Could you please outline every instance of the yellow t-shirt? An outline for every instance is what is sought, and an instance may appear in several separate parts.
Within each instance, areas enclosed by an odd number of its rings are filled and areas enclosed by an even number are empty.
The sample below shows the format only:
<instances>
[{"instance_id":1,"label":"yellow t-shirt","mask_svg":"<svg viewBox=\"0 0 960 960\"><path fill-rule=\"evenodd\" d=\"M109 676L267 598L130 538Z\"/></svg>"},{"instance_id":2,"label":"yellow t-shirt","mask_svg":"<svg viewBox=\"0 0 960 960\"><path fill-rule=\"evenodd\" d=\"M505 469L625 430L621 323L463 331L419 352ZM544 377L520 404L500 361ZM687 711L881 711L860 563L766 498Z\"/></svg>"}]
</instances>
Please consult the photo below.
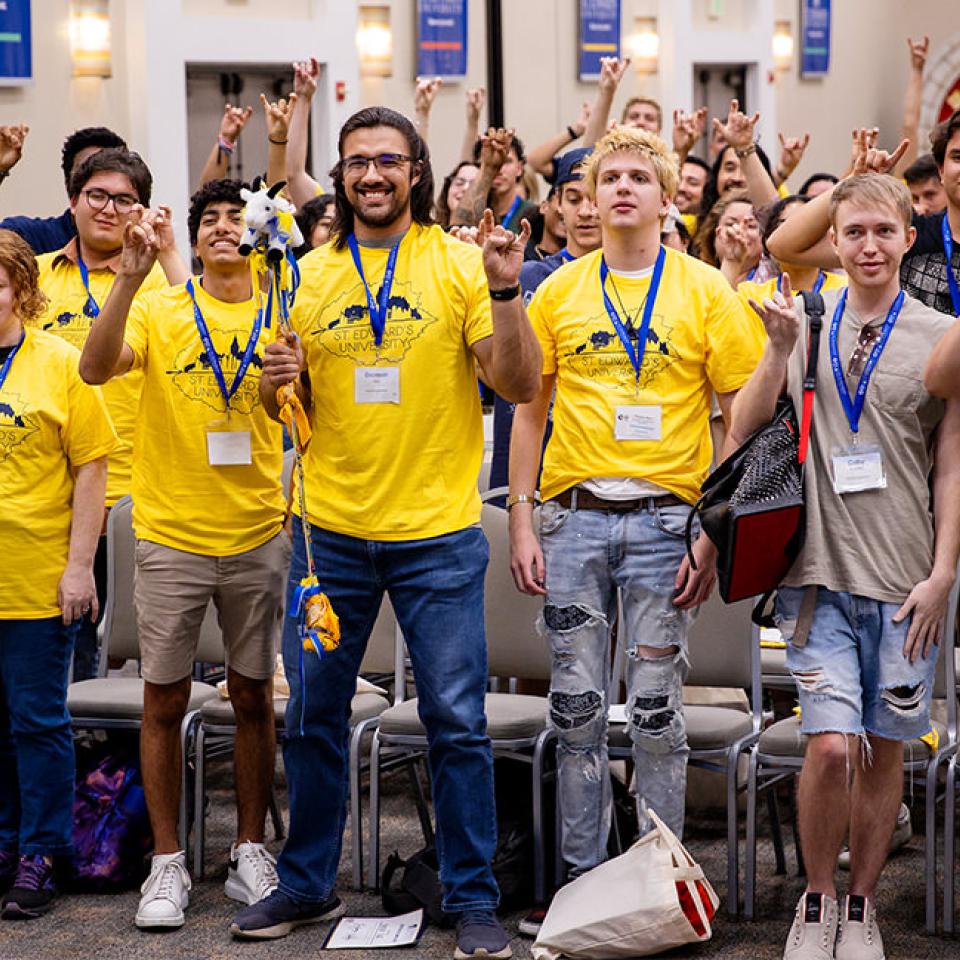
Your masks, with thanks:
<instances>
[{"instance_id":1,"label":"yellow t-shirt","mask_svg":"<svg viewBox=\"0 0 960 960\"><path fill-rule=\"evenodd\" d=\"M742 281L737 287L737 292L743 303L761 347L765 346L767 338L762 321L750 305L750 298L762 305L764 300L771 297L778 288L779 277L774 277L764 282ZM846 275L824 272L824 282L821 292L826 292L847 287L848 279Z\"/></svg>"},{"instance_id":2,"label":"yellow t-shirt","mask_svg":"<svg viewBox=\"0 0 960 960\"><path fill-rule=\"evenodd\" d=\"M124 337L134 354L134 368L144 371L144 382L136 428L132 486L134 503L133 524L137 537L189 552L209 556L228 556L252 550L276 535L282 526L286 500L281 486L282 434L280 425L269 419L259 400L259 380L264 346L276 336L274 328L263 328L251 365L232 400L229 430L251 431L251 465L211 466L208 461L207 431L212 425L224 430L225 404L196 327L192 300L184 284L138 297L131 308ZM231 385L250 336L256 312L254 300L228 304L210 297L194 278L197 301L222 364L226 385Z\"/></svg>"},{"instance_id":3,"label":"yellow t-shirt","mask_svg":"<svg viewBox=\"0 0 960 960\"><path fill-rule=\"evenodd\" d=\"M0 619L40 619L59 616L58 586L68 560L75 469L112 453L118 443L99 389L85 384L78 373L79 352L61 339L43 331L28 329L0 393L0 541Z\"/></svg>"},{"instance_id":4,"label":"yellow t-shirt","mask_svg":"<svg viewBox=\"0 0 960 960\"><path fill-rule=\"evenodd\" d=\"M446 235L437 225L427 228L413 225L400 245L382 348L377 358L365 292L348 249L336 250L331 242L312 252L301 261L302 283L294 306L293 323L303 342L312 387L311 421L314 433L305 458L309 520L320 527L351 536L394 541L432 537L460 530L479 521L480 506L477 483L483 448L482 422L475 359L469 347L492 334L491 308L480 251ZM397 368L399 403L357 403L358 376L375 369ZM361 256L366 281L376 297L390 251L362 247Z\"/></svg>"},{"instance_id":5,"label":"yellow t-shirt","mask_svg":"<svg viewBox=\"0 0 960 960\"><path fill-rule=\"evenodd\" d=\"M553 432L545 453L541 484L543 499L549 499L586 479L604 477L641 479L659 485L692 504L711 464L712 448L709 421L712 392L729 393L743 387L762 354L742 307L719 270L668 248L638 382L633 367L605 309L599 278L601 251L595 251L563 267L540 285L527 310L544 352L543 374L556 374ZM661 407L660 440L615 439L615 416L620 406ZM636 278L608 276L606 290L619 310L614 284L631 319L644 301L650 285L650 274Z\"/></svg>"},{"instance_id":6,"label":"yellow t-shirt","mask_svg":"<svg viewBox=\"0 0 960 960\"><path fill-rule=\"evenodd\" d=\"M49 299L48 307L35 323L37 327L55 334L82 350L95 318L88 304L88 297L78 267L60 252L40 255L37 260L40 271L40 287ZM103 385L103 395L120 440L119 444L109 460L106 503L111 506L121 497L130 493L133 435L143 377L136 371ZM110 268L89 271L90 293L101 308L112 287L116 275ZM139 294L165 287L168 283L159 265L155 265L142 284Z\"/></svg>"}]
</instances>

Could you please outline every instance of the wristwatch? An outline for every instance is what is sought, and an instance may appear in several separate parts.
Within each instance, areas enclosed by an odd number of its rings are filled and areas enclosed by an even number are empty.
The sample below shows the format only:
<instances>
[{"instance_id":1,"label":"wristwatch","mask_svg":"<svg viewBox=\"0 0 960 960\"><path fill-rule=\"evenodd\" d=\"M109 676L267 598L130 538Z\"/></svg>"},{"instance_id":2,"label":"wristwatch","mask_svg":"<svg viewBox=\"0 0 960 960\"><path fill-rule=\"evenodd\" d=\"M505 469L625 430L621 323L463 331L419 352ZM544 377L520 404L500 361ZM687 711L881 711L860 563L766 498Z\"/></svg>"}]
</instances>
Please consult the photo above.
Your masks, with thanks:
<instances>
[{"instance_id":1,"label":"wristwatch","mask_svg":"<svg viewBox=\"0 0 960 960\"><path fill-rule=\"evenodd\" d=\"M517 504L528 503L535 505L539 503L539 502L535 495L523 494L508 494L506 501L506 508L508 512Z\"/></svg>"},{"instance_id":2,"label":"wristwatch","mask_svg":"<svg viewBox=\"0 0 960 960\"><path fill-rule=\"evenodd\" d=\"M514 286L497 290L490 289L489 294L492 300L499 301L509 301L515 299L520 293L520 284Z\"/></svg>"}]
</instances>

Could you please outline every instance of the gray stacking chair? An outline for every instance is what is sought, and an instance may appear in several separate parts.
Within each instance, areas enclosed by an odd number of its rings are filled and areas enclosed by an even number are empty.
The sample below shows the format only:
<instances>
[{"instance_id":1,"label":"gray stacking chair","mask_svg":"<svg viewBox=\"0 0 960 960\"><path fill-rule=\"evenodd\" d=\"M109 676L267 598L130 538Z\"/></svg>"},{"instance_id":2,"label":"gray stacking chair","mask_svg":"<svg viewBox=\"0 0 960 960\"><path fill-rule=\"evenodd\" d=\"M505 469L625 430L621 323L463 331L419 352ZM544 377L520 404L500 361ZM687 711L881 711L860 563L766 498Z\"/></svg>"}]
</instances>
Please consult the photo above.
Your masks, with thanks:
<instances>
[{"instance_id":1,"label":"gray stacking chair","mask_svg":"<svg viewBox=\"0 0 960 960\"><path fill-rule=\"evenodd\" d=\"M904 766L908 775L919 774L925 776L925 850L926 928L932 934L936 929L936 794L939 767L948 758L955 756L957 745L956 665L954 656L939 655L933 693L934 700L946 700L946 722L932 721L938 735L938 748L934 751L918 739L904 742ZM768 726L751 750L748 776L745 887L745 916L752 920L755 907L757 821L757 802L759 793L774 788L778 782L796 777L802 768L807 738L801 734L799 717L793 716ZM954 638L960 579L952 587L945 621L944 638ZM953 869L948 865L945 874ZM941 646L952 642L947 639Z\"/></svg>"},{"instance_id":2,"label":"gray stacking chair","mask_svg":"<svg viewBox=\"0 0 960 960\"><path fill-rule=\"evenodd\" d=\"M684 704L690 764L726 774L728 912L735 916L739 910L738 792L745 788L738 785L739 758L759 739L762 722L762 694L760 678L759 629L750 621L754 600L745 600L727 606L715 592L700 609L689 634L690 669L684 685L737 688L747 691L750 703L749 711L727 705ZM627 724L610 724L608 743L611 758L630 758L633 752ZM617 665L612 689L618 691L622 666ZM617 658L622 665L623 653L620 644Z\"/></svg>"},{"instance_id":3,"label":"gray stacking chair","mask_svg":"<svg viewBox=\"0 0 960 960\"><path fill-rule=\"evenodd\" d=\"M199 710L194 740L196 771L194 785L194 811L195 835L193 868L195 877L204 877L206 784L206 763L208 758L231 749L236 733L236 721L231 701L218 697L204 703ZM351 732L349 761L353 886L362 890L362 825L360 810L361 745L369 742L369 734L376 725L380 714L391 705L380 693L356 693L351 704ZM402 661L397 665L397 636L396 620L389 602L385 600L371 635L361 667L361 673L387 676L396 685L398 674L402 679ZM283 735L288 699L274 699L274 717L278 740ZM277 839L283 836L282 825L274 804L273 811Z\"/></svg>"},{"instance_id":4,"label":"gray stacking chair","mask_svg":"<svg viewBox=\"0 0 960 960\"><path fill-rule=\"evenodd\" d=\"M958 752L958 737L944 751L949 758L947 764L944 808L943 899L943 933L952 935L955 931L955 885L957 852L956 845L956 831ZM960 649L956 649L956 636L946 633L943 641L946 656L952 651L955 668L955 678L960 675ZM948 724L951 707L954 712L954 727L956 731L957 713L957 696L960 692L960 686L956 686L954 697L947 696Z\"/></svg>"},{"instance_id":5,"label":"gray stacking chair","mask_svg":"<svg viewBox=\"0 0 960 960\"><path fill-rule=\"evenodd\" d=\"M99 628L101 646L98 677L70 684L67 693L67 703L74 729L140 729L143 716L144 681L138 677L107 677L109 657L139 660L140 653L133 599L135 540L132 525L132 499L127 496L120 499L110 511L107 528L108 589L103 618ZM197 658L203 662L224 663L224 650L212 605L203 623ZM195 729L198 709L205 703L218 697L214 686L193 681L182 731L184 742L189 741ZM186 819L186 752L184 752L184 773L181 794L180 838L185 849Z\"/></svg>"},{"instance_id":6,"label":"gray stacking chair","mask_svg":"<svg viewBox=\"0 0 960 960\"><path fill-rule=\"evenodd\" d=\"M485 582L485 612L489 671L492 676L550 680L550 657L548 645L537 633L535 626L543 601L517 592L510 571L509 539L506 512L486 503L482 510L482 525L490 544L490 559ZM495 755L505 755L530 762L533 789L534 861L535 896L538 902L546 902L546 859L543 818L543 787L547 747L556 737L549 727L547 697L493 691L486 696L487 727ZM427 748L426 732L418 716L416 698L404 700L382 713L372 743L370 759L370 880L375 889L379 885L380 767L404 757L409 758L425 755Z\"/></svg>"}]
</instances>

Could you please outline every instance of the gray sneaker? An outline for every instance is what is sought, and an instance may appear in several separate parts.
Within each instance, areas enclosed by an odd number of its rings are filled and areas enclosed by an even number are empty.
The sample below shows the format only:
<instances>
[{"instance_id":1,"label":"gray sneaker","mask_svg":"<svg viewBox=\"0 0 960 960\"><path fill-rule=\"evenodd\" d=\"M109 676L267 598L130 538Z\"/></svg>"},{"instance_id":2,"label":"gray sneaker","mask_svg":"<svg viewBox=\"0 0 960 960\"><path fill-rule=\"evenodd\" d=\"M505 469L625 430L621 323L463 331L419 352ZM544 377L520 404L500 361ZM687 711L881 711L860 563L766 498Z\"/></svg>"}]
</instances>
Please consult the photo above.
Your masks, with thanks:
<instances>
[{"instance_id":1,"label":"gray sneaker","mask_svg":"<svg viewBox=\"0 0 960 960\"><path fill-rule=\"evenodd\" d=\"M840 922L840 930L835 953L836 960L884 960L885 956L883 944L876 918L876 910L874 904L862 896L851 895L844 898Z\"/></svg>"},{"instance_id":2,"label":"gray sneaker","mask_svg":"<svg viewBox=\"0 0 960 960\"><path fill-rule=\"evenodd\" d=\"M508 960L512 955L508 936L492 911L471 911L462 913L458 919L456 932L457 944L454 954L455 960L467 960L478 957L498 958L498 960Z\"/></svg>"},{"instance_id":3,"label":"gray sneaker","mask_svg":"<svg viewBox=\"0 0 960 960\"><path fill-rule=\"evenodd\" d=\"M838 905L836 900L824 894L807 892L799 899L794 921L789 934L783 955L783 960L833 960L838 924Z\"/></svg>"},{"instance_id":4,"label":"gray sneaker","mask_svg":"<svg viewBox=\"0 0 960 960\"><path fill-rule=\"evenodd\" d=\"M896 825L890 841L889 854L893 852L907 844L912 837L912 830L911 817L909 808L905 803L901 803L897 817ZM849 848L845 847L838 856L838 867L843 870L850 870L850 853Z\"/></svg>"}]
</instances>

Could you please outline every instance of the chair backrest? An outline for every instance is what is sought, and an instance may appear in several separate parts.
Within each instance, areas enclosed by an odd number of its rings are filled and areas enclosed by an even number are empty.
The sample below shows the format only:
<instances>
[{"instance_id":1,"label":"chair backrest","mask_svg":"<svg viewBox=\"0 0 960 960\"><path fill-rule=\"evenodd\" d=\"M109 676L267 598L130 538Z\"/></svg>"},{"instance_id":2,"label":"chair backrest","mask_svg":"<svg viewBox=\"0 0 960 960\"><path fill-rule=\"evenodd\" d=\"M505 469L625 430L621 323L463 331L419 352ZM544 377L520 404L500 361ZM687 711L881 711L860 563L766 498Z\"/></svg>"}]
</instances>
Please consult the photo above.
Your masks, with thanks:
<instances>
[{"instance_id":1,"label":"chair backrest","mask_svg":"<svg viewBox=\"0 0 960 960\"><path fill-rule=\"evenodd\" d=\"M121 657L127 659L140 659L140 651L133 595L136 540L132 524L132 497L124 496L110 510L107 527L107 594L104 614L99 630L102 648L98 673L102 678L107 674L109 657ZM201 629L196 660L208 663L223 663L225 658L222 637L215 609L212 602L207 609Z\"/></svg>"},{"instance_id":2,"label":"chair backrest","mask_svg":"<svg viewBox=\"0 0 960 960\"><path fill-rule=\"evenodd\" d=\"M492 465L492 459L488 459L485 453L481 464L478 479L478 488L480 493L484 494L489 487Z\"/></svg>"},{"instance_id":3,"label":"chair backrest","mask_svg":"<svg viewBox=\"0 0 960 960\"><path fill-rule=\"evenodd\" d=\"M364 673L390 673L394 671L396 660L396 639L398 626L395 613L388 596L384 595L378 616L369 639L360 669Z\"/></svg>"},{"instance_id":4,"label":"chair backrest","mask_svg":"<svg viewBox=\"0 0 960 960\"><path fill-rule=\"evenodd\" d=\"M109 656L131 659L139 659L140 654L133 599L135 555L135 538L132 525L132 499L127 495L118 500L110 510L107 526L107 590L104 613L99 629L101 648L98 673L102 678L107 675Z\"/></svg>"},{"instance_id":5,"label":"chair backrest","mask_svg":"<svg viewBox=\"0 0 960 960\"><path fill-rule=\"evenodd\" d=\"M551 659L548 641L538 634L536 627L543 605L543 598L520 594L514 583L510 568L510 553L507 511L489 504L483 504L481 522L490 546L490 559L485 580L485 615L489 674L493 676L550 680Z\"/></svg>"},{"instance_id":6,"label":"chair backrest","mask_svg":"<svg viewBox=\"0 0 960 960\"><path fill-rule=\"evenodd\" d=\"M688 637L690 666L686 684L693 686L736 687L749 691L751 687L752 648L760 644L751 617L754 602L751 598L730 605L723 602L715 589L709 599L701 606Z\"/></svg>"}]
</instances>

